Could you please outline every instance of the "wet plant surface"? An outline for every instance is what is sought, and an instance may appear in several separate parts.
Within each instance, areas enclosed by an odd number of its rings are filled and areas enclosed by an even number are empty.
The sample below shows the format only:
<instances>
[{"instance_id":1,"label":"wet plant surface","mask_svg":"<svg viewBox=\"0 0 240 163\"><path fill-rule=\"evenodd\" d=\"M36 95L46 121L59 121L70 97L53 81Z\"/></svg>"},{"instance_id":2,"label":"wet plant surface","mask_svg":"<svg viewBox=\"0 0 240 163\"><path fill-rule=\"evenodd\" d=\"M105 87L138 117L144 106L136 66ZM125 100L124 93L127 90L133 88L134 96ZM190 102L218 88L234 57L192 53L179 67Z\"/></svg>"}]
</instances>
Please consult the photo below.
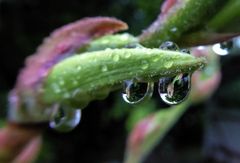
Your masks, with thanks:
<instances>
[{"instance_id":1,"label":"wet plant surface","mask_svg":"<svg viewBox=\"0 0 240 163\"><path fill-rule=\"evenodd\" d=\"M96 81L91 85L86 84L91 78L83 78L87 80L78 80L79 71L88 70L86 66L77 64L77 57L73 60L77 65L68 70L74 70L73 75L77 80L72 80L71 76L64 76L64 68L52 73L61 74L58 78L53 75L49 83L56 80L56 84L48 87L47 99L54 101L55 112L51 112L51 122L43 125L47 128L43 135L43 147L36 162L47 162L51 163L58 162L89 162L116 163L131 160L131 152L140 152L136 156L138 163L140 159L145 163L165 162L174 163L187 162L191 163L216 162L239 162L239 116L239 95L240 90L238 72L240 63L239 52L239 39L227 40L240 32L237 24L236 17L229 19L221 16L225 12L218 12L216 17L208 16L198 17L194 15L194 20L190 17L203 9L198 7L195 11L188 10L191 14L179 11L179 16L183 16L188 23L182 28L182 22L174 16L166 14L175 1L170 0L160 9L164 13L155 23L163 26L158 32L154 24L137 38L131 35L125 34L103 37L80 50L79 53L85 50L89 53L103 50L110 55L103 56L107 62L97 65L93 57L91 63L96 66L97 73L92 75L92 79ZM163 1L155 0L150 3L144 0L136 1L125 1L121 0L111 1L55 1L29 1L1 0L0 5L0 41L1 45L0 52L3 56L0 62L0 102L1 106L0 113L0 125L4 127L7 108L6 99L8 91L13 88L18 72L24 64L24 60L28 55L33 53L43 38L56 28L80 18L98 15L114 16L126 22L130 28L127 32L137 35L150 24L154 21L159 12L159 6ZM170 76L164 70L166 76L159 77L155 74L163 74L159 69L172 70L178 60L167 59L160 64L158 56L135 60L140 66L134 78L122 79L117 85L119 90L123 85L123 91L111 91L116 89L114 81L120 81L120 79L99 77L99 75L114 71L114 64L107 64L108 60L112 63L122 63L122 60L131 61L135 49L151 54L147 48L151 47L164 50L170 50L169 55L178 52L182 54L201 56L209 52L208 65L200 73L192 76L193 69ZM233 6L238 6L239 2L233 0L228 3L221 1L208 14L212 14L225 6L227 11L236 11ZM200 47L192 49L183 49L203 43L211 44L214 46L206 47L205 52ZM69 56L69 53L64 53L65 55L44 66L44 70L56 62ZM101 88L101 78L110 83L107 88ZM125 48L124 53L115 56L116 48ZM215 1L203 1L203 8L215 3ZM158 63L159 71L152 71L152 63ZM23 100L30 108L35 96L29 100ZM207 32L199 30L203 24L207 24ZM158 21L165 17L171 23ZM128 71L130 76L134 76L123 66L119 70ZM229 25L220 24L218 17ZM81 81L87 87L77 87ZM193 0L187 7L197 5ZM137 65L129 62L129 68ZM63 45L60 52L66 52ZM90 94L83 92L87 91L91 88ZM162 38L158 43L155 38ZM176 22L176 26L172 26L172 22ZM180 5L175 7L177 12L179 8ZM85 74L92 74L89 70ZM216 38L225 41L216 41ZM148 72L147 76L142 72ZM76 108L84 110L72 110ZM189 27L190 33L186 32ZM215 34L210 33L217 30ZM196 104L190 106L191 102ZM71 72L66 69L66 73ZM200 82L196 85L196 80ZM96 101L92 99L101 99ZM159 131L163 133L162 137Z\"/></svg>"}]
</instances>

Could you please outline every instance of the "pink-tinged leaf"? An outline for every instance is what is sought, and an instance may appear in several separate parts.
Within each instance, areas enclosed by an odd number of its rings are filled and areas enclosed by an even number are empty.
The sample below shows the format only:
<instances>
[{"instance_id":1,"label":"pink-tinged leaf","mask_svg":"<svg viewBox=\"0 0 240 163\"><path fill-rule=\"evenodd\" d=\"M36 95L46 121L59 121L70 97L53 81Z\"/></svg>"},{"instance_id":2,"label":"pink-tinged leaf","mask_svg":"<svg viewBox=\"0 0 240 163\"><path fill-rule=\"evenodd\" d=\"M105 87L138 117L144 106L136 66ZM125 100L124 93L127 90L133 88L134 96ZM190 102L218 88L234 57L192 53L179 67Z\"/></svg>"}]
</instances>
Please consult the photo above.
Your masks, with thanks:
<instances>
[{"instance_id":1,"label":"pink-tinged leaf","mask_svg":"<svg viewBox=\"0 0 240 163\"><path fill-rule=\"evenodd\" d=\"M230 12L233 5L235 9L239 4L237 0L230 4L230 7L220 7L225 5L229 1L222 1L220 2L216 0L208 1L210 0L183 0L185 1L177 0L165 0L161 8L161 12L158 17L139 37L140 43L147 47L159 47L162 42L170 40L173 41L182 46L189 46L189 47L197 45L214 43L228 39L240 34L237 32L228 32L224 30L225 28L229 29L224 22L228 22L227 24L234 24L236 27L238 23L233 20L238 20L239 12ZM219 12L222 13L220 19L217 15ZM221 18L221 17L225 18L223 23ZM212 21L213 17L213 23L207 24ZM230 19L235 18L237 19Z\"/></svg>"},{"instance_id":2,"label":"pink-tinged leaf","mask_svg":"<svg viewBox=\"0 0 240 163\"><path fill-rule=\"evenodd\" d=\"M168 109L161 110L150 115L138 122L133 129L128 137L127 146L125 157L125 163L139 163L143 161L147 155L161 140L181 116L188 107L189 103L188 104L189 100L179 105L174 106Z\"/></svg>"},{"instance_id":3,"label":"pink-tinged leaf","mask_svg":"<svg viewBox=\"0 0 240 163\"><path fill-rule=\"evenodd\" d=\"M37 84L41 83L41 81L48 73L51 67L58 62L64 58L72 54L95 38L102 36L106 34L111 34L118 31L127 29L128 28L125 23L114 18L102 17L96 17L94 18L85 18L75 22L71 23L60 28L54 31L49 37L45 39L42 45L37 49L36 53L31 56L27 58L25 68L21 72L18 78L16 86L19 91L25 91L29 89L33 89Z\"/></svg>"},{"instance_id":4,"label":"pink-tinged leaf","mask_svg":"<svg viewBox=\"0 0 240 163\"><path fill-rule=\"evenodd\" d=\"M31 148L35 150L38 146L33 144L32 146L30 145L31 143L34 143L34 141L32 142L32 139L33 140L41 134L41 129L32 127L28 127L24 126L10 124L6 126L7 127L1 129L0 132L0 162L12 162L17 155L25 149L25 147L29 147L30 148L29 146L26 146L30 142L31 142L29 145L31 146ZM38 142L39 146L40 147L40 142ZM34 155L34 153L31 154Z\"/></svg>"},{"instance_id":5,"label":"pink-tinged leaf","mask_svg":"<svg viewBox=\"0 0 240 163\"><path fill-rule=\"evenodd\" d=\"M161 14L166 14L170 8L174 6L174 4L178 1L176 0L165 0L161 7Z\"/></svg>"},{"instance_id":6,"label":"pink-tinged leaf","mask_svg":"<svg viewBox=\"0 0 240 163\"><path fill-rule=\"evenodd\" d=\"M14 160L13 163L33 163L36 159L40 150L42 142L42 140L41 136L37 136L33 138L32 139L24 148L18 155Z\"/></svg>"},{"instance_id":7,"label":"pink-tinged leaf","mask_svg":"<svg viewBox=\"0 0 240 163\"><path fill-rule=\"evenodd\" d=\"M47 38L43 42L34 54L26 59L25 68L22 69L17 79L17 82L14 90L10 92L9 97L10 120L15 121L20 121L23 119L27 119L31 122L35 120L36 122L46 120L46 117L42 116L38 116L43 113L37 113L37 110L43 110L44 104L39 97L42 90L43 79L47 76L53 65L54 65L63 59L69 56L74 54L82 48L82 49L92 40L99 37L107 34L111 34L128 28L127 24L121 21L114 18L104 17L96 17L92 18L85 18L72 23L66 25L56 30ZM33 108L35 109L35 114L39 114L34 118L32 113L30 113ZM28 110L27 113L22 112L20 108L24 108Z\"/></svg>"},{"instance_id":8,"label":"pink-tinged leaf","mask_svg":"<svg viewBox=\"0 0 240 163\"><path fill-rule=\"evenodd\" d=\"M202 101L208 98L213 94L220 84L221 80L221 73L220 69L219 56L215 54L214 53L211 48L213 47L211 46L201 46L199 47L193 48L191 52L194 56L201 57L206 57L208 63L204 69L203 70L194 72L192 76L192 86L190 96L191 100L193 103L197 103Z\"/></svg>"}]
</instances>

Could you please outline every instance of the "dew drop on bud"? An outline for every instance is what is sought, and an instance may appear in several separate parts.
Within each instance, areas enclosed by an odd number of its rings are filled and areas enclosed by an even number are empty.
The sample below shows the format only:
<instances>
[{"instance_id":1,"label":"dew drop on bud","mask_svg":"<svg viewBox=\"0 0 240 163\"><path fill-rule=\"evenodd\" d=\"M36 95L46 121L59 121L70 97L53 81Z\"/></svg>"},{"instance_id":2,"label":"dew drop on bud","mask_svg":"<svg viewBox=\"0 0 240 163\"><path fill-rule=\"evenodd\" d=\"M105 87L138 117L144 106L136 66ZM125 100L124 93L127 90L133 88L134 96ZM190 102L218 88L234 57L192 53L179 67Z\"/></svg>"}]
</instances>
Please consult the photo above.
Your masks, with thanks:
<instances>
[{"instance_id":1,"label":"dew drop on bud","mask_svg":"<svg viewBox=\"0 0 240 163\"><path fill-rule=\"evenodd\" d=\"M190 54L190 50L188 49L181 49L180 52Z\"/></svg>"},{"instance_id":2,"label":"dew drop on bud","mask_svg":"<svg viewBox=\"0 0 240 163\"><path fill-rule=\"evenodd\" d=\"M54 104L53 114L50 120L49 125L51 128L59 132L68 132L74 129L79 123L81 119L81 109L77 109L69 107L63 106L61 106L57 104L55 106Z\"/></svg>"},{"instance_id":3,"label":"dew drop on bud","mask_svg":"<svg viewBox=\"0 0 240 163\"><path fill-rule=\"evenodd\" d=\"M158 91L161 98L164 102L170 105L178 104L184 101L188 94L190 90L191 86L191 75L187 74L181 74L174 77L164 77L159 79Z\"/></svg>"},{"instance_id":4,"label":"dew drop on bud","mask_svg":"<svg viewBox=\"0 0 240 163\"><path fill-rule=\"evenodd\" d=\"M179 49L178 45L173 42L169 41L165 41L167 42L164 42L161 44L159 48L163 50L170 50L175 51L179 50Z\"/></svg>"},{"instance_id":5,"label":"dew drop on bud","mask_svg":"<svg viewBox=\"0 0 240 163\"><path fill-rule=\"evenodd\" d=\"M125 102L129 103L130 104L136 104L140 102L142 102L148 99L152 96L154 88L154 83L152 82L147 82L149 83L143 82L139 82L132 80L125 80L123 86L123 91L122 96Z\"/></svg>"}]
</instances>

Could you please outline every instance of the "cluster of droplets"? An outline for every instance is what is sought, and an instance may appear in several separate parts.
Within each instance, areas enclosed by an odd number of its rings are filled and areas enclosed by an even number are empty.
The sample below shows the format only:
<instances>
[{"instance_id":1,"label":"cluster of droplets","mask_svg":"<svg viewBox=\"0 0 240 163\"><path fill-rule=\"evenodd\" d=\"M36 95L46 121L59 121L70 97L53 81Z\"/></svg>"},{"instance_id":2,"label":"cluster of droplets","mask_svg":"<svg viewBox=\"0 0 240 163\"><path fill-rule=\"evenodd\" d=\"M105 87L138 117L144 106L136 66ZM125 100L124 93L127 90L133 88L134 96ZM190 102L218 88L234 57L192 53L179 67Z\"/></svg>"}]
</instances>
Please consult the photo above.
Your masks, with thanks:
<instances>
[{"instance_id":1,"label":"cluster of droplets","mask_svg":"<svg viewBox=\"0 0 240 163\"><path fill-rule=\"evenodd\" d=\"M185 74L181 73L181 74L171 77L164 77L159 79L158 86L158 92L162 101L163 101L167 104L171 105L178 104L184 101L189 93L191 86L191 75L186 73ZM142 82L135 79L131 80L128 80L124 81L123 86L123 91L122 96L125 102L129 103L130 104L136 104L144 101L147 99L151 98L152 95L154 90L154 83L152 82ZM190 51L187 49L183 49L179 50L178 46L175 43L168 41L162 44L159 48L164 50L168 50L179 51L181 52L190 54Z\"/></svg>"},{"instance_id":2,"label":"cluster of droplets","mask_svg":"<svg viewBox=\"0 0 240 163\"><path fill-rule=\"evenodd\" d=\"M53 106L53 110L49 124L50 127L55 130L59 132L68 132L72 130L80 123L81 117L81 109L71 108L73 107L69 107L62 105L56 104Z\"/></svg>"}]
</instances>

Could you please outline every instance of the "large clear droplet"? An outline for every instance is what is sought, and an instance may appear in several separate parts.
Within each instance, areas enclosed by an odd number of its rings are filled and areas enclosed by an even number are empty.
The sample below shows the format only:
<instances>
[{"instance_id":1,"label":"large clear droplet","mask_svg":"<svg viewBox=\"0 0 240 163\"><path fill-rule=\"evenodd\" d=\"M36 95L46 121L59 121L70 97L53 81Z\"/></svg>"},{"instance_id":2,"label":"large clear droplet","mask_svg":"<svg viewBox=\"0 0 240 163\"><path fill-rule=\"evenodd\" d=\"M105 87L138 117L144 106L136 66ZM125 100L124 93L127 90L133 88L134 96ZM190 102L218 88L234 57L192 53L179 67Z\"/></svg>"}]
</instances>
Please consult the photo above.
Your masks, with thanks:
<instances>
[{"instance_id":1,"label":"large clear droplet","mask_svg":"<svg viewBox=\"0 0 240 163\"><path fill-rule=\"evenodd\" d=\"M163 42L160 46L159 48L163 50L170 50L175 51L179 50L179 48L177 44L173 42L169 41L165 41L167 42Z\"/></svg>"},{"instance_id":2,"label":"large clear droplet","mask_svg":"<svg viewBox=\"0 0 240 163\"><path fill-rule=\"evenodd\" d=\"M123 86L123 91L122 96L125 102L129 103L130 104L136 104L150 98L152 96L154 88L154 83L152 82L147 82L149 83L144 82L140 82L132 80L125 80Z\"/></svg>"},{"instance_id":3,"label":"large clear droplet","mask_svg":"<svg viewBox=\"0 0 240 163\"><path fill-rule=\"evenodd\" d=\"M224 56L224 55L228 55L230 52L233 46L233 41L225 41L227 42L218 43L213 45L212 48L213 50L216 54Z\"/></svg>"},{"instance_id":4,"label":"large clear droplet","mask_svg":"<svg viewBox=\"0 0 240 163\"><path fill-rule=\"evenodd\" d=\"M160 78L159 80L158 91L162 100L166 103L171 105L176 104L178 104L185 100L190 90L191 84L191 76L188 74L181 74L174 77L168 77Z\"/></svg>"},{"instance_id":5,"label":"large clear droplet","mask_svg":"<svg viewBox=\"0 0 240 163\"><path fill-rule=\"evenodd\" d=\"M54 106L54 109L52 117L49 123L50 127L57 131L62 132L68 132L74 129L79 123L81 119L81 109L75 109L70 107L62 106L61 106L57 104L57 105Z\"/></svg>"}]
</instances>

